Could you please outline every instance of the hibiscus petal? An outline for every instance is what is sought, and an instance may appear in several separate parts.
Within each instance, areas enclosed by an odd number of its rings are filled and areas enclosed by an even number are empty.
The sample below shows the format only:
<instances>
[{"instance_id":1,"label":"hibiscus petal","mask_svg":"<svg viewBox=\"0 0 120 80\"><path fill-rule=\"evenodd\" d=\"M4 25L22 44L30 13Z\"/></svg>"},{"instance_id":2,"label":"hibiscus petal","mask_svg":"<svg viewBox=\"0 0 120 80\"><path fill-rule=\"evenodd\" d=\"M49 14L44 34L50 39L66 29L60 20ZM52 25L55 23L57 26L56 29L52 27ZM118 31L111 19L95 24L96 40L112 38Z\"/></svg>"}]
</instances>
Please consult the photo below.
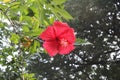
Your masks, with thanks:
<instances>
[{"instance_id":1,"label":"hibiscus petal","mask_svg":"<svg viewBox=\"0 0 120 80\"><path fill-rule=\"evenodd\" d=\"M43 40L48 40L46 41L50 40L54 40L56 36L55 37L55 33L54 30L52 26L48 26L50 27L46 27L48 28L43 32L42 33L39 37L40 38Z\"/></svg>"},{"instance_id":2,"label":"hibiscus petal","mask_svg":"<svg viewBox=\"0 0 120 80\"><path fill-rule=\"evenodd\" d=\"M69 28L68 30L59 36L59 39L66 39L69 43L73 44L71 43L74 43L76 38L75 37L73 28Z\"/></svg>"},{"instance_id":3,"label":"hibiscus petal","mask_svg":"<svg viewBox=\"0 0 120 80\"><path fill-rule=\"evenodd\" d=\"M53 26L61 26L59 27L63 26L68 27L70 26L66 23L61 22L59 21L55 21L53 24Z\"/></svg>"},{"instance_id":4,"label":"hibiscus petal","mask_svg":"<svg viewBox=\"0 0 120 80\"><path fill-rule=\"evenodd\" d=\"M43 44L43 46L48 53L51 57L54 56L58 53L58 43L55 41L45 41Z\"/></svg>"},{"instance_id":5,"label":"hibiscus petal","mask_svg":"<svg viewBox=\"0 0 120 80\"><path fill-rule=\"evenodd\" d=\"M70 28L66 23L58 22L60 21L55 21L53 25L56 35L57 36L61 35L65 32Z\"/></svg>"},{"instance_id":6,"label":"hibiscus petal","mask_svg":"<svg viewBox=\"0 0 120 80\"><path fill-rule=\"evenodd\" d=\"M66 47L60 46L59 49L59 54L63 55L64 54L68 54L74 49L76 48L71 44L70 44Z\"/></svg>"}]
</instances>

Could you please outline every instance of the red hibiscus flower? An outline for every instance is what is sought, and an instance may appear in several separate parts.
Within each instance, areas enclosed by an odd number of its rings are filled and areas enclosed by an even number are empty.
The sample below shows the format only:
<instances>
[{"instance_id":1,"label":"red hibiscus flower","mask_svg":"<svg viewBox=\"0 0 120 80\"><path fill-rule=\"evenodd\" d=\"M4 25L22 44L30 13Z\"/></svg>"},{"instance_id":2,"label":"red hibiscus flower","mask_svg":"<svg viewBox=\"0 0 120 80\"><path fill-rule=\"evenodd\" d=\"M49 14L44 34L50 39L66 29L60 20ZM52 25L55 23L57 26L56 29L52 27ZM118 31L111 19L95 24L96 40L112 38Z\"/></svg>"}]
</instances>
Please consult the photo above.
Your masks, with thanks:
<instances>
[{"instance_id":1,"label":"red hibiscus flower","mask_svg":"<svg viewBox=\"0 0 120 80\"><path fill-rule=\"evenodd\" d=\"M57 21L55 21L52 26L48 26L47 29L43 32L42 33L39 37L40 38L43 40L44 40L43 46L50 56L55 56L57 54L68 54L75 48L73 44L74 44L75 40L74 29L69 27L70 26L65 23Z\"/></svg>"}]
</instances>

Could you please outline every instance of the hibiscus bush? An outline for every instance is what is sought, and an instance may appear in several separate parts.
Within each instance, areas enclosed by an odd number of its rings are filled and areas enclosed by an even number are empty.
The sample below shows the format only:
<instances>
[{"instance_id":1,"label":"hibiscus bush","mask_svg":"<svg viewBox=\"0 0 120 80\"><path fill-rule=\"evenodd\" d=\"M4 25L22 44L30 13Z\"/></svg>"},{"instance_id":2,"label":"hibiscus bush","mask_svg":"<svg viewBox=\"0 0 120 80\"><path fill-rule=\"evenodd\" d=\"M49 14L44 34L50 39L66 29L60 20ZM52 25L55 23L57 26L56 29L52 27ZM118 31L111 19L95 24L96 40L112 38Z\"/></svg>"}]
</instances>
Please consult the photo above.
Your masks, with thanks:
<instances>
[{"instance_id":1,"label":"hibiscus bush","mask_svg":"<svg viewBox=\"0 0 120 80\"><path fill-rule=\"evenodd\" d=\"M3 80L36 80L34 73L28 73L30 72L26 70L26 66L29 65L29 60L33 54L34 55L36 53L47 53L51 56L55 56L57 53L62 54L67 54L71 52L75 47L74 46L75 40L77 41L77 44L82 43L86 42L85 41L81 39L75 39L75 32L73 28L71 28L67 23L61 22L64 21L62 20L67 21L73 18L72 17L64 8L64 4L66 0L0 0L0 79Z\"/></svg>"}]
</instances>

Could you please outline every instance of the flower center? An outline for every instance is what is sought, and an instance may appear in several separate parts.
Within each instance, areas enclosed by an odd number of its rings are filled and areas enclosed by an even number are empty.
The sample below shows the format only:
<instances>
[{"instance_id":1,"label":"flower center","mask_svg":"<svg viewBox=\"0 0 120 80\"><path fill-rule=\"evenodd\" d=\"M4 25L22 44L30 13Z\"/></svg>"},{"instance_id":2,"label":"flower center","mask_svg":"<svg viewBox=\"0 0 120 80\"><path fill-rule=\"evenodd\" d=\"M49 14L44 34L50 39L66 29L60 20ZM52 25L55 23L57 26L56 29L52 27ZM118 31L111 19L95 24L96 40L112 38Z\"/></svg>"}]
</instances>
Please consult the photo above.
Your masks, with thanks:
<instances>
[{"instance_id":1,"label":"flower center","mask_svg":"<svg viewBox=\"0 0 120 80\"><path fill-rule=\"evenodd\" d=\"M64 47L67 47L68 45L68 41L65 39L61 39L60 41L60 45Z\"/></svg>"}]
</instances>

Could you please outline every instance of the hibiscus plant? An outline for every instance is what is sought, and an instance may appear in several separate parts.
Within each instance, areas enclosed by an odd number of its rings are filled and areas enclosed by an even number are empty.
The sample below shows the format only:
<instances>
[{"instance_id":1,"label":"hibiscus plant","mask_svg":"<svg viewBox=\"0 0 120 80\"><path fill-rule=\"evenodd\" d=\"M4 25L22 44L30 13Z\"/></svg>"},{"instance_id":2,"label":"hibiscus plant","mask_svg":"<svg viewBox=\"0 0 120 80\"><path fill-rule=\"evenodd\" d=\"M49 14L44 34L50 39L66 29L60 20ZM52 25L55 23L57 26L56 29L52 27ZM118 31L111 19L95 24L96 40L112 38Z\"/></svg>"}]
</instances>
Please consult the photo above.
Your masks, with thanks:
<instances>
[{"instance_id":1,"label":"hibiscus plant","mask_svg":"<svg viewBox=\"0 0 120 80\"><path fill-rule=\"evenodd\" d=\"M0 62L1 70L0 79L5 80L36 80L33 73L28 73L27 69L26 71L26 66L28 65L27 61L29 61L29 59L33 54L38 53L43 53L47 52L51 57L55 56L57 54L68 54L75 48L74 44L76 39L77 40L78 40L78 43L83 43L79 40L75 38L75 36L74 29L70 27L67 23L68 22L62 22L62 20L67 21L71 19L72 19L72 17L64 8L64 4L66 0L0 0L0 60L1 58Z\"/></svg>"}]
</instances>

